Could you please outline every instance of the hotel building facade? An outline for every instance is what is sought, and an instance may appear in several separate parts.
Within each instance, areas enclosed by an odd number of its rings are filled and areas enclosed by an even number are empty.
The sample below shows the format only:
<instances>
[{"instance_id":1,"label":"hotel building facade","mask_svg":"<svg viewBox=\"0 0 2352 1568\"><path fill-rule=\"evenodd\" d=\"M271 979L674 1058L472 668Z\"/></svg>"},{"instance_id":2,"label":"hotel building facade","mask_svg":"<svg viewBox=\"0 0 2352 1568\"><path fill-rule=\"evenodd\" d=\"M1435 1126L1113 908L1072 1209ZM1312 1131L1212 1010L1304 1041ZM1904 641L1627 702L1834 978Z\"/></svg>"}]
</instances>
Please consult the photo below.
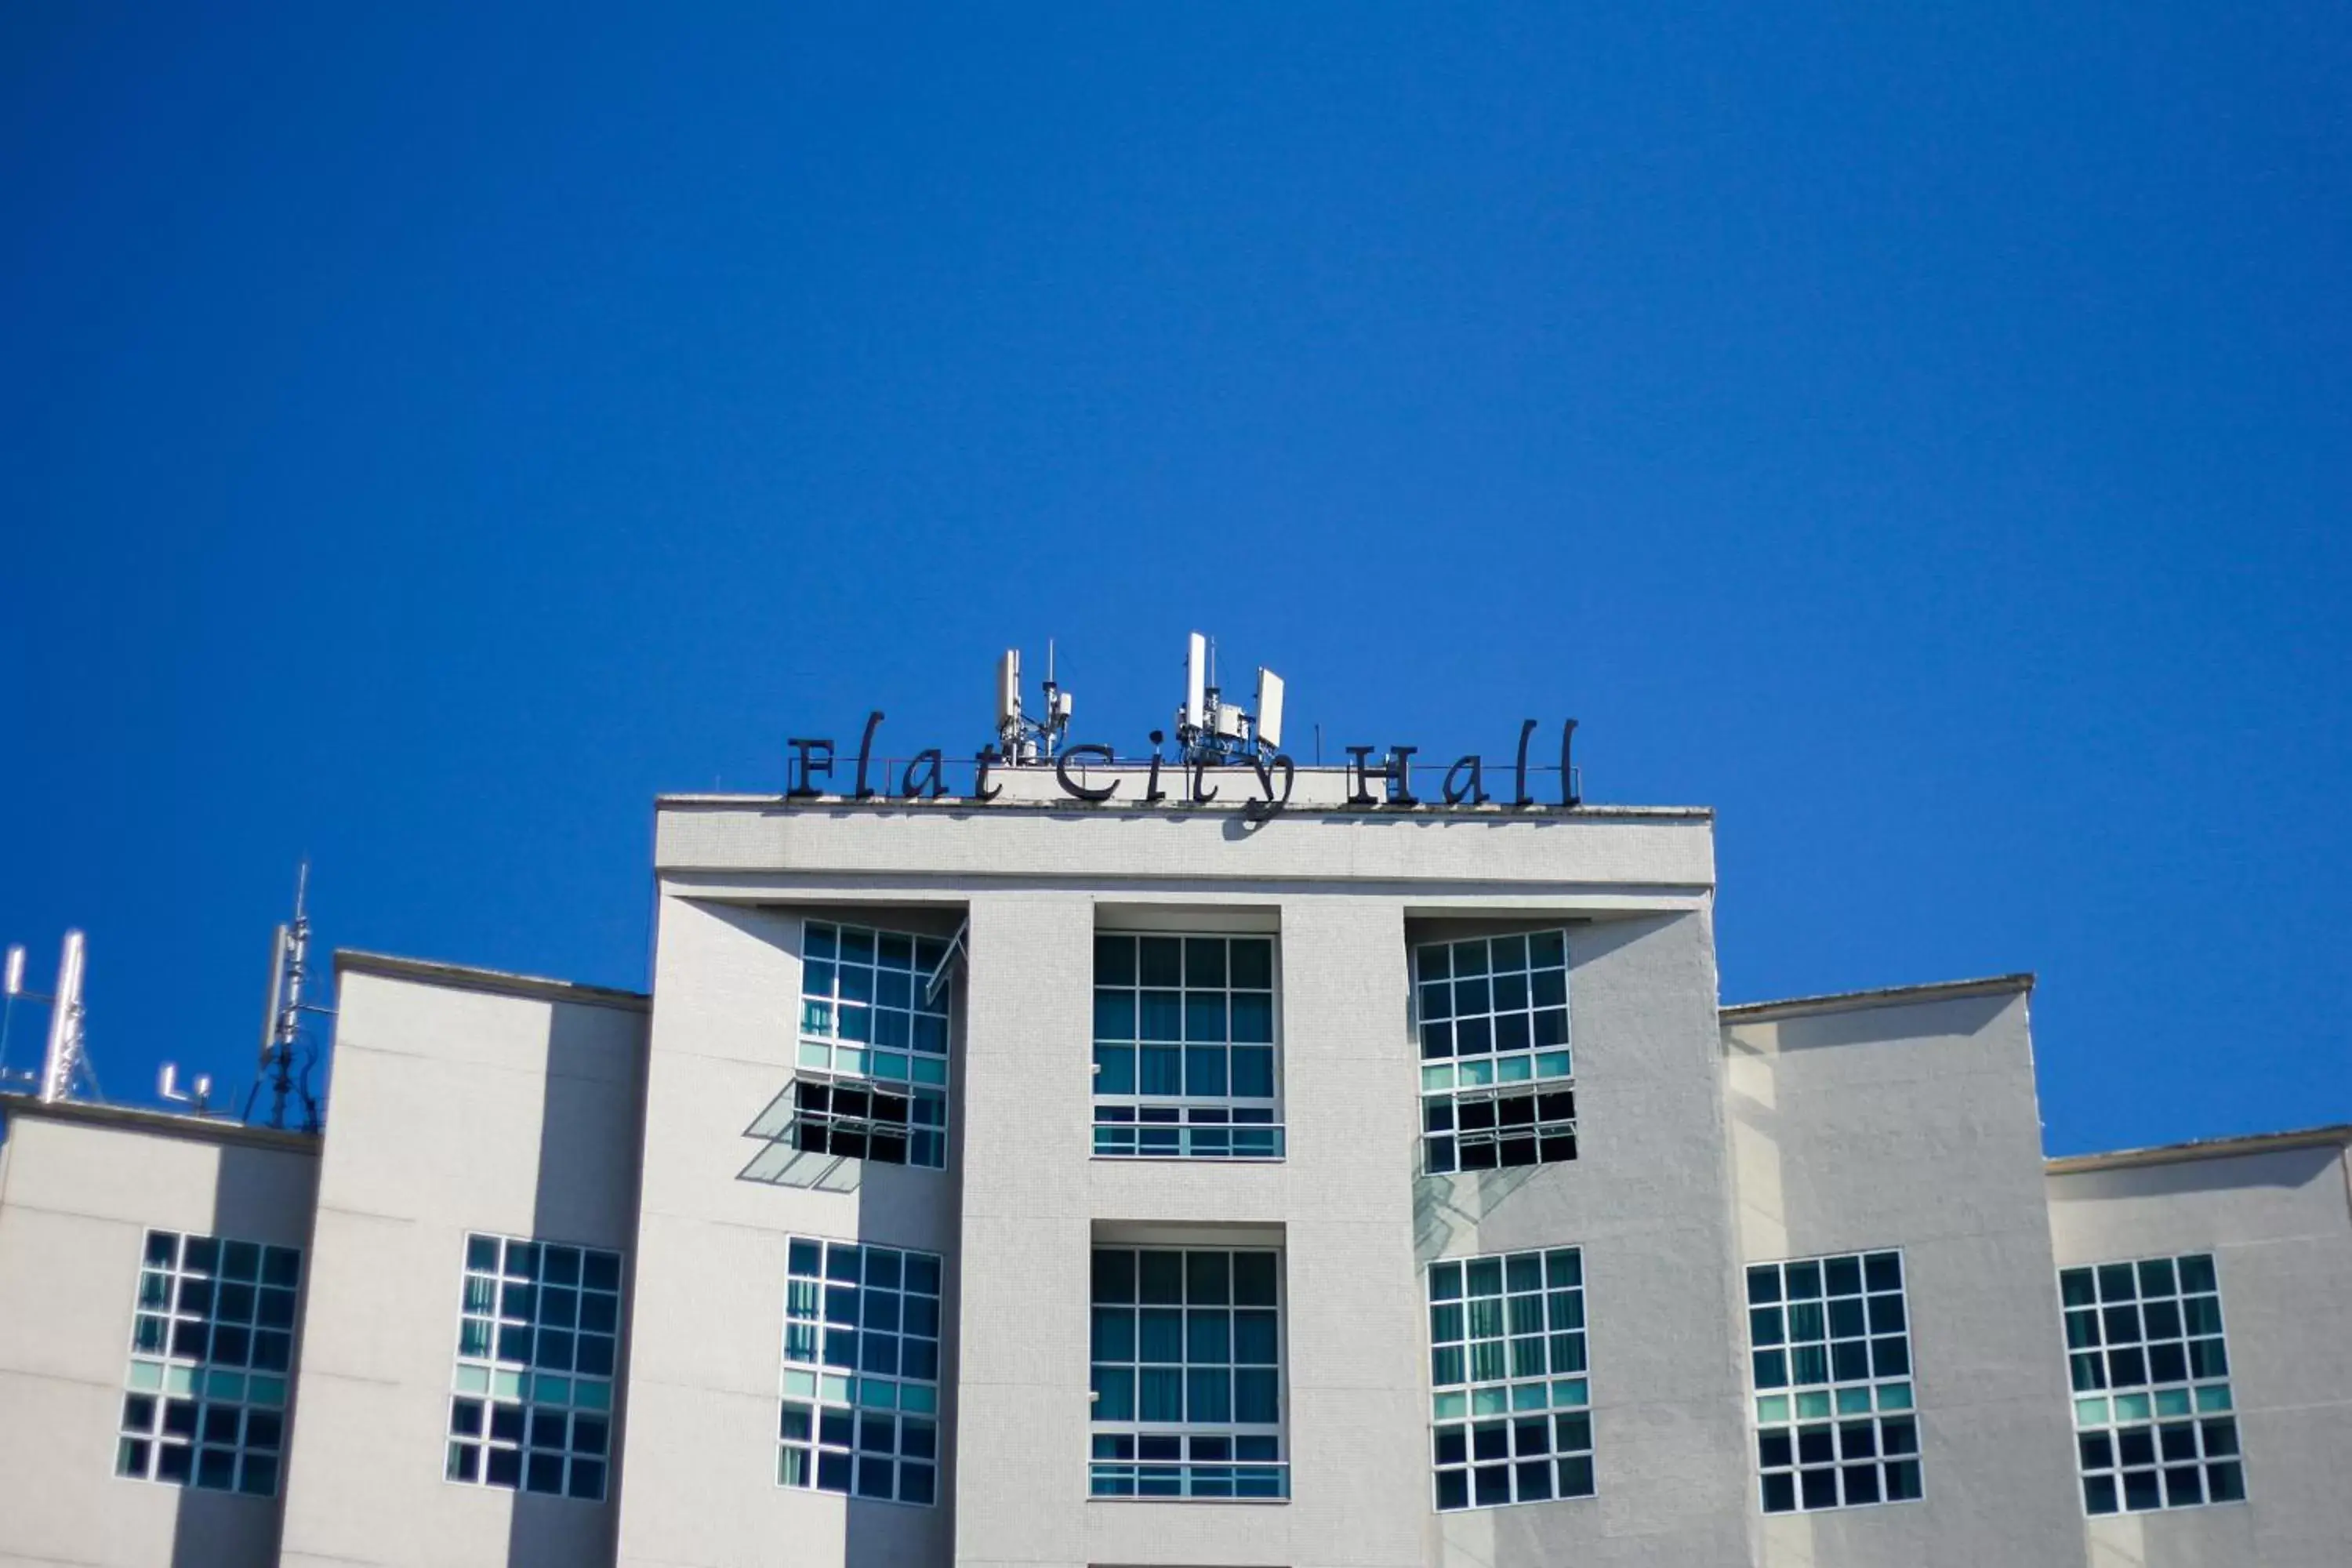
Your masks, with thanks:
<instances>
[{"instance_id":1,"label":"hotel building facade","mask_svg":"<svg viewBox=\"0 0 2352 1568\"><path fill-rule=\"evenodd\" d=\"M319 1138L147 1110L8 1098L0 1183L0 1563L191 1568L627 1564L627 1568L1429 1568L2344 1565L2352 1556L2352 1129L2051 1160L2042 1151L2025 975L1726 1007L1717 994L1712 816L1702 809L1359 804L1342 770L1301 769L1284 811L1144 795L1140 772L1095 769L1119 795L1074 801L1045 769L1003 769L997 798L667 796L656 814L656 937L647 994L354 952L339 952L332 1105Z\"/></svg>"}]
</instances>

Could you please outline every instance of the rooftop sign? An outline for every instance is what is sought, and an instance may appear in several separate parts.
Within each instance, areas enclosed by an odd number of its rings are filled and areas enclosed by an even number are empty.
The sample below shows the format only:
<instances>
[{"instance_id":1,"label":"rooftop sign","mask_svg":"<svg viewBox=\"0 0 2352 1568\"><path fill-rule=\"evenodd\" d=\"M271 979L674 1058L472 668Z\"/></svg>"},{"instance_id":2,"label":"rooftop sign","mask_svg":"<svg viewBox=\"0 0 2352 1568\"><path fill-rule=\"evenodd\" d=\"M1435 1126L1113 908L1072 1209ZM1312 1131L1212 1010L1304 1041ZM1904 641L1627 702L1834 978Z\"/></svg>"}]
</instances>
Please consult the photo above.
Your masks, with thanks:
<instances>
[{"instance_id":1,"label":"rooftop sign","mask_svg":"<svg viewBox=\"0 0 2352 1568\"><path fill-rule=\"evenodd\" d=\"M974 753L971 785L953 797L974 805L994 801L1003 790L991 774L1013 767L1025 773L1050 769L1061 795L1079 803L1192 805L1217 801L1230 787L1251 820L1266 820L1289 806L1299 766L1287 753L1273 750L1243 761L1221 763L1202 754L1168 763L1160 752L1168 738L1155 730L1148 736L1153 752L1143 759L1120 759L1109 744L1088 742L1064 746L1049 760L1018 763L995 745ZM1413 793L1415 745L1348 745L1346 808L1407 809L1429 804L1457 806L1489 805L1485 758L1465 753L1445 770L1433 803ZM875 741L886 716L879 710L869 712L857 747L849 799L939 799L950 796L945 750L932 747L918 752L892 775L888 760L876 767ZM1541 721L1527 718L1522 724L1510 770L1511 795L1499 804L1511 808L1572 807L1581 804L1571 754L1577 720L1564 720L1559 732L1558 801L1539 802L1529 793L1529 747ZM832 783L842 763L834 739L793 737L786 796L792 800L844 795L819 783ZM1136 772L1142 773L1140 791L1127 791ZM1118 776L1097 777L1108 769Z\"/></svg>"}]
</instances>

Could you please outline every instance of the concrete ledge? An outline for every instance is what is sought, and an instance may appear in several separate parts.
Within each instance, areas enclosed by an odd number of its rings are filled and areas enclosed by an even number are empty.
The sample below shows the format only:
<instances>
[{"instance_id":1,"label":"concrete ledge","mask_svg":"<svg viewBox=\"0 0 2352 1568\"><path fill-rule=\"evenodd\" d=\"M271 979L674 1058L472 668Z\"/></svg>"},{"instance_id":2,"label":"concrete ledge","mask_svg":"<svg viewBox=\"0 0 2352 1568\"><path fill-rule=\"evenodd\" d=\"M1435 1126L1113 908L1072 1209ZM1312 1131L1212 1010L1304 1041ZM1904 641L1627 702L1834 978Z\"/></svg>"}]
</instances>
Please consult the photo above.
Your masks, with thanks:
<instances>
[{"instance_id":1,"label":"concrete ledge","mask_svg":"<svg viewBox=\"0 0 2352 1568\"><path fill-rule=\"evenodd\" d=\"M319 1136L297 1131L252 1126L240 1121L133 1106L68 1100L45 1103L31 1094L0 1092L0 1116L30 1118L208 1142L235 1144L316 1156L322 1143Z\"/></svg>"},{"instance_id":2,"label":"concrete ledge","mask_svg":"<svg viewBox=\"0 0 2352 1568\"><path fill-rule=\"evenodd\" d=\"M1720 1018L1727 1023L1759 1022L1789 1017L1958 999L1973 996L2031 993L2036 981L2032 973L2023 973L2006 975L1736 1005L1718 1008Z\"/></svg>"},{"instance_id":3,"label":"concrete ledge","mask_svg":"<svg viewBox=\"0 0 2352 1568\"><path fill-rule=\"evenodd\" d=\"M644 1012L649 1010L651 998L647 994L439 962L408 958L350 949L337 949L332 956L336 974L362 973L467 990Z\"/></svg>"},{"instance_id":4,"label":"concrete ledge","mask_svg":"<svg viewBox=\"0 0 2352 1568\"><path fill-rule=\"evenodd\" d=\"M2263 1154L2309 1147L2352 1147L2352 1124L2336 1124L2301 1130L2187 1142L2168 1145L2051 1158L2045 1161L2045 1172L2053 1175Z\"/></svg>"}]
</instances>

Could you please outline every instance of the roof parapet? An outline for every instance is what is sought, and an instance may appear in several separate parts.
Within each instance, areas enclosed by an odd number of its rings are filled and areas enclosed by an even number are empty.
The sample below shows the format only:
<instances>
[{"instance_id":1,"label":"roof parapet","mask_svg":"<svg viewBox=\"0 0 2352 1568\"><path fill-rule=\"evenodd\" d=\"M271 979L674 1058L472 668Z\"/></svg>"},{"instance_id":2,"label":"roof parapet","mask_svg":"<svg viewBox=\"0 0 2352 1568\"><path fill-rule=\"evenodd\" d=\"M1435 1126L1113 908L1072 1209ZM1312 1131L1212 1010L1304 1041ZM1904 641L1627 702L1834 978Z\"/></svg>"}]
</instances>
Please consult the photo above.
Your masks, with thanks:
<instances>
[{"instance_id":1,"label":"roof parapet","mask_svg":"<svg viewBox=\"0 0 2352 1568\"><path fill-rule=\"evenodd\" d=\"M318 1134L257 1126L223 1117L196 1115L146 1107L68 1100L45 1102L34 1095L0 1091L0 1115L53 1121L203 1142L236 1144L316 1156L322 1144Z\"/></svg>"},{"instance_id":2,"label":"roof parapet","mask_svg":"<svg viewBox=\"0 0 2352 1568\"><path fill-rule=\"evenodd\" d=\"M2190 1141L2166 1145L2046 1158L2045 1173L2057 1175L2263 1154L2309 1147L2352 1147L2352 1124L2334 1124L2298 1130Z\"/></svg>"},{"instance_id":3,"label":"roof parapet","mask_svg":"<svg viewBox=\"0 0 2352 1568\"><path fill-rule=\"evenodd\" d=\"M442 962L410 958L352 949L337 949L332 956L337 975L359 973L500 994L643 1012L650 1008L651 997L644 993Z\"/></svg>"},{"instance_id":4,"label":"roof parapet","mask_svg":"<svg viewBox=\"0 0 2352 1568\"><path fill-rule=\"evenodd\" d=\"M1720 1019L1727 1024L1771 1021L1780 1018L2009 994L2030 994L2037 981L2031 972L2010 974L1734 1005L1717 1008Z\"/></svg>"}]
</instances>

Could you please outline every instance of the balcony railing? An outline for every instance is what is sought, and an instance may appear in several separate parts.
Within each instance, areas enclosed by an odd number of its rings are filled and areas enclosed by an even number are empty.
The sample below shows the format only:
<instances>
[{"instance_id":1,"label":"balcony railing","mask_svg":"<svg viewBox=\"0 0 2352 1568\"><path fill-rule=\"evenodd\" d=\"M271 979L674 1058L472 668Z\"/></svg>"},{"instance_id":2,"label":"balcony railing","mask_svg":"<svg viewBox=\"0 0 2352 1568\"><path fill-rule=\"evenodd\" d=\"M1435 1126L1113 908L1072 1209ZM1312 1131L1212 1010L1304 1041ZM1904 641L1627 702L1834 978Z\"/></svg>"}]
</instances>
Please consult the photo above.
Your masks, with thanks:
<instances>
[{"instance_id":1,"label":"balcony railing","mask_svg":"<svg viewBox=\"0 0 2352 1568\"><path fill-rule=\"evenodd\" d=\"M1089 1466L1089 1492L1096 1497L1114 1497L1278 1500L1288 1498L1288 1465L1278 1458L1280 1439L1268 1436L1223 1436L1097 1433L1093 1441L1094 1457Z\"/></svg>"},{"instance_id":2,"label":"balcony railing","mask_svg":"<svg viewBox=\"0 0 2352 1568\"><path fill-rule=\"evenodd\" d=\"M1285 1130L1270 1108L1160 1105L1097 1101L1096 1108L1093 1152L1097 1157L1279 1160L1285 1157Z\"/></svg>"}]
</instances>

